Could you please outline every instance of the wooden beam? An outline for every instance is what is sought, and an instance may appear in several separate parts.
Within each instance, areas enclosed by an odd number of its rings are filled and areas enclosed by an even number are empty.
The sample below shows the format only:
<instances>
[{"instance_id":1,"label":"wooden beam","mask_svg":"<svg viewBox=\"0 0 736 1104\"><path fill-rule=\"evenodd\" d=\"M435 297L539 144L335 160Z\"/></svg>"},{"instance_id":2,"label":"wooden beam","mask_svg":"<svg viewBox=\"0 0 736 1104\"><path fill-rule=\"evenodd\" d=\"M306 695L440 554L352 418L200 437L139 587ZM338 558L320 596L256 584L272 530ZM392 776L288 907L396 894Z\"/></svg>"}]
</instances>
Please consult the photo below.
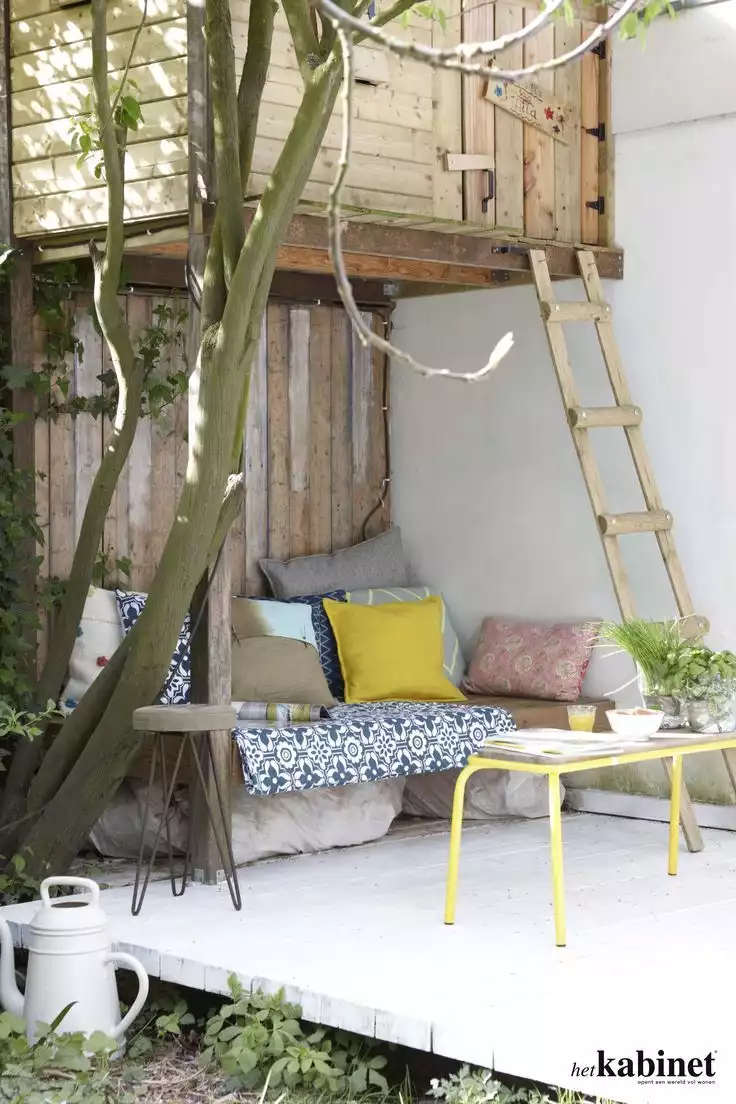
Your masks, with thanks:
<instances>
[{"instance_id":1,"label":"wooden beam","mask_svg":"<svg viewBox=\"0 0 736 1104\"><path fill-rule=\"evenodd\" d=\"M441 264L475 267L493 271L530 272L529 249L546 249L550 276L555 277L579 277L575 245L525 239L489 232L488 236L474 236L470 233L457 233L434 230L425 225L421 229L401 226L347 221L343 229L342 244L344 251L351 254L368 254L382 258L411 261L429 261ZM291 221L283 242L283 246L327 251L327 225L323 218L313 215L296 215ZM593 248L601 278L623 279L623 251L615 249ZM248 227L256 212L250 208L244 208L244 216ZM212 216L208 213L205 224Z\"/></svg>"},{"instance_id":2,"label":"wooden beam","mask_svg":"<svg viewBox=\"0 0 736 1104\"><path fill-rule=\"evenodd\" d=\"M455 265L438 262L413 260L358 253L345 253L344 257L348 276L372 279L418 281L461 285L473 287L489 287L494 285L493 272L476 267ZM277 263L281 269L314 273L332 273L332 265L329 255L324 249L283 246L279 251Z\"/></svg>"},{"instance_id":3,"label":"wooden beam","mask_svg":"<svg viewBox=\"0 0 736 1104\"><path fill-rule=\"evenodd\" d=\"M189 217L188 269L191 304L189 315L189 349L196 353L200 339L200 318L199 307L208 242L203 216L204 204L213 201L213 183L207 52L204 31L204 5L187 0L188 75ZM230 586L229 559L225 546L212 573L208 572L199 585L191 613L193 626L201 616L199 629L192 637L192 702L219 705L231 702L231 683ZM211 732L212 760L203 755L201 759L207 794L199 784L195 787L191 814L194 819L193 862L194 878L208 884L215 884L222 878L217 840L206 813L207 797L211 808L216 809L218 784L222 796L225 822L219 829L229 835L231 828L231 756L232 740L230 731ZM199 370L195 369L191 377L189 395L189 441L196 439L192 428L200 419L198 399Z\"/></svg>"}]
</instances>

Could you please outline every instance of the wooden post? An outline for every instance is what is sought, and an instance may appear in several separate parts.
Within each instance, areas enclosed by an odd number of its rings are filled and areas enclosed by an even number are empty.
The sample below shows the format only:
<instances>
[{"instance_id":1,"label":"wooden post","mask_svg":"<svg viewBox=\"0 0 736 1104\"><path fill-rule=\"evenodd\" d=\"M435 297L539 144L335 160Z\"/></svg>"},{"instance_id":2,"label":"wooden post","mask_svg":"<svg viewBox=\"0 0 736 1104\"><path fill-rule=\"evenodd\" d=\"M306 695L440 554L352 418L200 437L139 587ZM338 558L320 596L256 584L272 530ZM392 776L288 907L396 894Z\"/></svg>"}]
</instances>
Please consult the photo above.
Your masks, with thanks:
<instances>
[{"instance_id":1,"label":"wooden post","mask_svg":"<svg viewBox=\"0 0 736 1104\"><path fill-rule=\"evenodd\" d=\"M4 285L0 303L1 323L9 334L9 340L3 355L14 365L28 369L33 363L33 316L32 251L30 246L18 252L7 262L8 280ZM2 48L0 52L0 247L17 246L13 231L13 209L10 98L10 0L0 0L0 28L2 32ZM34 423L35 403L32 389L11 392L10 400L13 413L24 415L13 431L14 466L29 473L28 509L35 513L35 486L33 476L35 465L35 428ZM27 588L30 596L35 588L36 541L30 540L22 551L27 565Z\"/></svg>"},{"instance_id":2,"label":"wooden post","mask_svg":"<svg viewBox=\"0 0 736 1104\"><path fill-rule=\"evenodd\" d=\"M206 43L204 35L205 12L203 0L187 0L188 65L189 240L188 263L188 280L190 299L190 350L198 350L200 341L200 322L199 307L208 242L203 219L203 204L213 202L209 88ZM192 701L196 703L225 704L231 701L230 573L227 541L212 578L209 574L200 583L192 609L192 624L201 616L198 632L192 641ZM195 827L193 866L195 879L213 885L220 879L220 862L215 837L206 815L205 796L197 785L191 806ZM226 823L222 831L230 832L231 732L211 732L213 763L202 753L202 764L211 807L216 808L216 789L218 782L223 799ZM190 381L189 406L189 441L195 439L191 428L199 415L198 392L199 369L195 368Z\"/></svg>"}]
</instances>

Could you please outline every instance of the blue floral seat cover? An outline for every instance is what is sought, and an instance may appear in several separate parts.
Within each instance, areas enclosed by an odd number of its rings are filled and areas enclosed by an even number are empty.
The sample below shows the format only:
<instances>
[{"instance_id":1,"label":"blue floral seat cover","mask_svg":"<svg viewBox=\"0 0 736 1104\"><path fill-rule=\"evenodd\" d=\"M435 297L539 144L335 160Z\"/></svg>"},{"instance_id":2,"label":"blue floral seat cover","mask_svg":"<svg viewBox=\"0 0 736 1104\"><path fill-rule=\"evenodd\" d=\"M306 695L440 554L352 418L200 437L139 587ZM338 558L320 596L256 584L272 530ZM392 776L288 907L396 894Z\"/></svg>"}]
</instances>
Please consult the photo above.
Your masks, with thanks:
<instances>
[{"instance_id":1,"label":"blue floral seat cover","mask_svg":"<svg viewBox=\"0 0 736 1104\"><path fill-rule=\"evenodd\" d=\"M239 750L246 788L253 796L374 781L381 779L438 772L464 766L468 758L491 735L515 730L516 724L507 710L492 706L451 705L400 701L339 705L331 709L329 719L293 726L245 727L238 725L233 734Z\"/></svg>"}]
</instances>

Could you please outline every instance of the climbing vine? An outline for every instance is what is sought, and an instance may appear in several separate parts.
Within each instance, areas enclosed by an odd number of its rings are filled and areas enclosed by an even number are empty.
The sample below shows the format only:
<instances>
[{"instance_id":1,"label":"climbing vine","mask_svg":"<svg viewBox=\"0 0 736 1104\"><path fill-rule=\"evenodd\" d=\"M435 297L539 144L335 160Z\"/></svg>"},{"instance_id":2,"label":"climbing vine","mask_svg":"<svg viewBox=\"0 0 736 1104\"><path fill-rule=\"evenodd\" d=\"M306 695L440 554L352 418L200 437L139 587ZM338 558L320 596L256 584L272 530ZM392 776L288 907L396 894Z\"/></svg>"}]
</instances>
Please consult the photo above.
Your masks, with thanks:
<instances>
[{"instance_id":1,"label":"climbing vine","mask_svg":"<svg viewBox=\"0 0 736 1104\"><path fill-rule=\"evenodd\" d=\"M86 352L76 332L75 293L86 287L85 274L72 262L55 263L34 269L34 304L44 337L42 358L38 365L6 364L2 370L3 383L10 390L31 390L35 397L38 417L56 420L61 415L91 414L95 417L114 415L119 390L114 372L110 369L99 374L100 391L92 395L75 395L73 387L74 364L81 362ZM135 351L144 364L144 384L140 415L157 418L187 390L188 376L184 346L188 311L166 301L153 308L151 324L142 331ZM99 329L94 306L87 309L98 333ZM173 368L175 350L183 368Z\"/></svg>"},{"instance_id":2,"label":"climbing vine","mask_svg":"<svg viewBox=\"0 0 736 1104\"><path fill-rule=\"evenodd\" d=\"M34 588L32 580L42 557L34 555L29 562L28 549L44 545L45 536L34 515L34 481L48 474L19 470L15 465L13 435L18 423L28 415L15 413L5 401L0 406L0 702L13 709L28 705L34 670L34 656L41 612L57 607L64 591L64 582L51 577ZM34 308L44 339L41 354L33 365L11 363L7 327L0 328L0 380L6 396L16 390L30 391L34 397L36 418L57 421L63 414L74 418L84 413L100 418L114 415L119 391L114 372L106 369L98 377L100 388L94 395L76 395L73 372L86 353L77 332L75 297L88 286L84 270L69 261L35 267L33 275ZM144 382L139 416L158 419L188 388L188 374L184 346L188 313L174 301L165 301L153 307L151 323L141 332L135 352L144 365ZM131 564L125 557L116 558L102 548L98 554L92 581L98 584L112 577L122 578L130 576ZM12 250L0 251L0 288L4 287L12 270ZM93 306L89 309L94 326L98 326Z\"/></svg>"}]
</instances>

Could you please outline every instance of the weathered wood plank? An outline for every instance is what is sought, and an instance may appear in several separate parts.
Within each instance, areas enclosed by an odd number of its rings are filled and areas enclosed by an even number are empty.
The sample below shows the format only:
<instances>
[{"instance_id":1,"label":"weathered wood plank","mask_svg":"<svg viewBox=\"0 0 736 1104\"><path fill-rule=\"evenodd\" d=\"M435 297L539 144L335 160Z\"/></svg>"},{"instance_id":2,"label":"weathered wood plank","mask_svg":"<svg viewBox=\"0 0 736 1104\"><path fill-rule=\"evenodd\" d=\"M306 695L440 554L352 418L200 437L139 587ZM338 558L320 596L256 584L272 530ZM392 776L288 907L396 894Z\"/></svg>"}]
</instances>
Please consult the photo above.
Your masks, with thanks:
<instances>
[{"instance_id":1,"label":"weathered wood plank","mask_svg":"<svg viewBox=\"0 0 736 1104\"><path fill-rule=\"evenodd\" d=\"M74 540L77 544L89 495L101 460L102 440L102 429L101 420L90 413L79 413L76 418L74 438L75 444L75 476ZM76 354L74 367L76 395L92 398L100 394L101 386L98 378L102 371L102 339L89 312L92 301L88 294L76 298L75 334L81 345Z\"/></svg>"},{"instance_id":2,"label":"weathered wood plank","mask_svg":"<svg viewBox=\"0 0 736 1104\"><path fill-rule=\"evenodd\" d=\"M259 561L268 555L268 347L267 321L264 317L259 346L251 371L249 403L246 424L246 444L245 541L245 594L256 595L265 593L266 587L264 578L259 566Z\"/></svg>"},{"instance_id":3,"label":"weathered wood plank","mask_svg":"<svg viewBox=\"0 0 736 1104\"><path fill-rule=\"evenodd\" d=\"M375 396L375 387L372 350L360 341L355 331L351 330L352 395L351 416L352 456L353 543L363 540L363 528L367 515L373 504L370 480L370 429L372 408ZM363 321L370 327L372 323L372 315L363 312Z\"/></svg>"},{"instance_id":4,"label":"weathered wood plank","mask_svg":"<svg viewBox=\"0 0 736 1104\"><path fill-rule=\"evenodd\" d=\"M331 340L332 318L335 308L316 306L310 312L309 378L310 440L309 475L310 485L309 536L309 552L320 553L331 550L331 450L330 427L331 392Z\"/></svg>"},{"instance_id":5,"label":"weathered wood plank","mask_svg":"<svg viewBox=\"0 0 736 1104\"><path fill-rule=\"evenodd\" d=\"M333 550L347 547L353 542L351 414L350 399L351 390L350 369L350 333L348 321L342 311L335 311L332 318L331 337L331 466L332 484L331 525Z\"/></svg>"},{"instance_id":6,"label":"weathered wood plank","mask_svg":"<svg viewBox=\"0 0 736 1104\"><path fill-rule=\"evenodd\" d=\"M604 199L604 211L598 220L598 240L600 245L613 246L615 242L614 219L615 189L615 171L614 142L611 126L611 104L612 52L608 49L605 59L599 62L599 88L598 111L600 120L604 122L607 128L607 140L598 145L599 193ZM599 20L608 12L606 7L595 9Z\"/></svg>"},{"instance_id":7,"label":"weathered wood plank","mask_svg":"<svg viewBox=\"0 0 736 1104\"><path fill-rule=\"evenodd\" d=\"M310 536L309 527L310 497L310 397L309 372L310 312L308 308L292 307L289 311L289 346L288 407L289 429L289 484L290 492L289 515L289 553L292 557L306 554L309 550Z\"/></svg>"},{"instance_id":8,"label":"weathered wood plank","mask_svg":"<svg viewBox=\"0 0 736 1104\"><path fill-rule=\"evenodd\" d=\"M524 226L523 149L524 141L524 122L500 108L494 108L495 118L496 225L523 232ZM509 4L496 4L495 9L495 32L496 36L520 30L523 25L523 9ZM514 46L504 51L500 56L500 64L509 68L521 67L523 60L523 50L521 46Z\"/></svg>"},{"instance_id":9,"label":"weathered wood plank","mask_svg":"<svg viewBox=\"0 0 736 1104\"><path fill-rule=\"evenodd\" d=\"M11 102L14 127L82 114L89 111L89 97L92 93L91 76L30 89L21 92L13 91ZM182 58L169 58L151 65L143 64L130 69L129 79L137 84L136 93L145 113L146 104L186 94L187 76L186 61ZM121 81L123 73L119 71L110 74L111 82Z\"/></svg>"},{"instance_id":10,"label":"weathered wood plank","mask_svg":"<svg viewBox=\"0 0 736 1104\"><path fill-rule=\"evenodd\" d=\"M129 558L129 481L130 477L128 461L126 461L113 493L105 524L103 536L103 549L108 559L111 569L105 579L105 586L117 585L126 586L130 583L125 574L116 570L114 566L116 560ZM102 421L102 432L103 452L112 439L113 433L112 419L105 417ZM112 362L107 344L102 342L102 373L112 372ZM122 295L117 299L124 316L127 320L129 296Z\"/></svg>"},{"instance_id":11,"label":"weathered wood plank","mask_svg":"<svg viewBox=\"0 0 736 1104\"><path fill-rule=\"evenodd\" d=\"M14 10L14 20L11 24L10 35L11 51L14 56L81 42L91 38L92 19L90 7L86 5L75 6L61 14L50 6L45 13L26 17ZM139 0L120 0L108 6L108 25L119 31L135 29L141 22L142 5ZM146 23L165 22L182 17L185 13L185 0L152 0L147 7Z\"/></svg>"},{"instance_id":12,"label":"weathered wood plank","mask_svg":"<svg viewBox=\"0 0 736 1104\"><path fill-rule=\"evenodd\" d=\"M580 168L581 162L580 120L581 90L581 69L579 65L567 65L555 70L555 96L559 102L568 106L569 114L568 136L569 145L554 143L555 173L555 237L566 242L579 242L581 238L581 212ZM579 44L581 39L580 23L569 24L562 18L556 21L554 29L556 56L564 54Z\"/></svg>"},{"instance_id":13,"label":"weathered wood plank","mask_svg":"<svg viewBox=\"0 0 736 1104\"><path fill-rule=\"evenodd\" d=\"M587 205L591 202L596 202L601 194L599 190L599 139L594 135L587 132L598 128L601 121L599 113L599 58L591 51L587 51L581 61L581 237L584 243L597 244L599 237L599 212ZM587 37L596 25L588 22L582 24L582 37Z\"/></svg>"},{"instance_id":14,"label":"weathered wood plank","mask_svg":"<svg viewBox=\"0 0 736 1104\"><path fill-rule=\"evenodd\" d=\"M41 161L66 155L69 151L69 118L61 119L14 128L12 132L12 146L13 162L16 166L29 161ZM148 113L135 136L135 141L129 141L129 148L133 149L140 143L187 135L187 102L185 96L157 102L154 113Z\"/></svg>"},{"instance_id":15,"label":"weathered wood plank","mask_svg":"<svg viewBox=\"0 0 736 1104\"><path fill-rule=\"evenodd\" d=\"M50 499L49 522L49 573L52 578L67 579L70 571L75 547L75 445L74 422L70 415L62 414L49 424L49 493Z\"/></svg>"},{"instance_id":16,"label":"weathered wood plank","mask_svg":"<svg viewBox=\"0 0 736 1104\"><path fill-rule=\"evenodd\" d=\"M524 216L525 235L549 240L554 237L555 159L553 139L530 126L525 126L524 131ZM528 65L551 59L554 51L554 27L551 25L542 29L524 44L524 64ZM554 89L554 73L538 73L535 78L540 85L551 93ZM538 16L538 8L526 8L524 20L527 24Z\"/></svg>"},{"instance_id":17,"label":"weathered wood plank","mask_svg":"<svg viewBox=\"0 0 736 1104\"><path fill-rule=\"evenodd\" d=\"M390 505L388 499L389 486L385 481L387 474L386 439L386 427L388 416L388 409L384 410L384 401L388 408L389 374L389 367L386 356L378 350L371 348L373 385L368 423L368 485L370 489L371 499L370 510L383 499L383 504L373 514L366 528L366 536L373 536L386 529L390 523ZM386 320L377 312L372 315L372 330L382 337L386 336Z\"/></svg>"},{"instance_id":18,"label":"weathered wood plank","mask_svg":"<svg viewBox=\"0 0 736 1104\"><path fill-rule=\"evenodd\" d=\"M152 468L152 430L150 418L139 420L128 460L129 485L128 506L128 542L131 567L130 584L135 589L148 590L154 571L151 552L152 520L151 472ZM127 318L132 338L135 343L151 323L151 300L143 296L133 296L129 298Z\"/></svg>"},{"instance_id":19,"label":"weathered wood plank","mask_svg":"<svg viewBox=\"0 0 736 1104\"><path fill-rule=\"evenodd\" d=\"M271 304L268 309L268 377L267 396L268 418L268 537L269 555L284 559L288 558L290 553L290 488L289 415L288 352L289 346L288 307L278 304Z\"/></svg>"},{"instance_id":20,"label":"weathered wood plank","mask_svg":"<svg viewBox=\"0 0 736 1104\"><path fill-rule=\"evenodd\" d=\"M106 187L102 187L66 193L62 195L27 199L16 201L14 209L16 231L19 236L66 230L76 226L85 227L101 226L106 221L107 207ZM161 177L126 184L124 214L126 222L147 218L165 213L169 215L187 210L187 175Z\"/></svg>"},{"instance_id":21,"label":"weathered wood plank","mask_svg":"<svg viewBox=\"0 0 736 1104\"><path fill-rule=\"evenodd\" d=\"M39 588L43 588L50 576L50 482L49 478L50 466L50 423L46 417L36 417L34 427L35 481L35 505L37 522L44 540L36 545L36 553L40 560L37 569L37 577ZM33 364L34 371L40 371L45 358L46 337L40 318L35 315L33 323L34 355ZM39 607L39 616L41 624L38 636L37 663L39 671L45 661L48 642L48 616L43 607Z\"/></svg>"},{"instance_id":22,"label":"weathered wood plank","mask_svg":"<svg viewBox=\"0 0 736 1104\"><path fill-rule=\"evenodd\" d=\"M157 568L174 519L176 502L176 440L174 424L174 410L168 408L151 421L151 517L152 525L150 553L153 564ZM173 343L176 328L169 322L168 329L172 345L163 350L162 359L157 366L156 375L163 375L175 368ZM157 324L156 308L171 308L173 304L171 299L152 297L150 303L153 324Z\"/></svg>"},{"instance_id":23,"label":"weathered wood plank","mask_svg":"<svg viewBox=\"0 0 736 1104\"><path fill-rule=\"evenodd\" d=\"M92 55L91 38L65 46L12 57L11 62L11 85L14 93L89 76L92 69ZM145 25L139 37L134 60L145 59L146 64L163 61L172 57L185 58L187 49L186 19L181 19ZM124 68L130 54L136 30L117 32L110 26L107 40L108 54L108 69L111 73Z\"/></svg>"},{"instance_id":24,"label":"weathered wood plank","mask_svg":"<svg viewBox=\"0 0 736 1104\"><path fill-rule=\"evenodd\" d=\"M476 77L462 76L463 127L463 153L495 153L494 109L483 96L483 82ZM486 225L494 225L496 221L495 199L487 199L489 195L488 173L480 172L464 173L464 220ZM494 35L494 5L477 5L464 12L462 19L463 42L489 41ZM485 212L483 208L483 199L487 198Z\"/></svg>"},{"instance_id":25,"label":"weathered wood plank","mask_svg":"<svg viewBox=\"0 0 736 1104\"><path fill-rule=\"evenodd\" d=\"M433 133L435 140L433 171L433 215L462 220L463 186L462 177L448 172L445 167L444 158L447 153L456 150L462 134L462 83L460 75L441 68L434 70L433 83L434 117ZM443 4L446 19L444 30L438 19L432 20L432 43L436 48L451 47L459 44L461 37L461 0L449 0Z\"/></svg>"}]
</instances>

